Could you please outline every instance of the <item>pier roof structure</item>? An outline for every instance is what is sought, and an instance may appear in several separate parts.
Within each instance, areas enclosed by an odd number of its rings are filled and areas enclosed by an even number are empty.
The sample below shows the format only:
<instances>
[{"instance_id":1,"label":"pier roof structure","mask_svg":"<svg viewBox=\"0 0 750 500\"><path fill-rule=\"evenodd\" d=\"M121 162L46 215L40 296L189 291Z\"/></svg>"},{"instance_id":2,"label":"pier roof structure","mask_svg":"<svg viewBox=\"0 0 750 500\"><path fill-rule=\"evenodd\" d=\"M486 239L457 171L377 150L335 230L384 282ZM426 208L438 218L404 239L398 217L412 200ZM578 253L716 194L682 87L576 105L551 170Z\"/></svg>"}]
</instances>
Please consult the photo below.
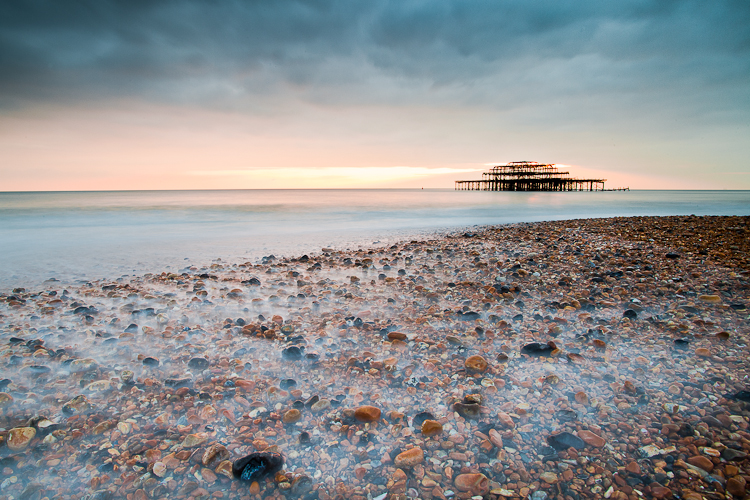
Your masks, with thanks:
<instances>
[{"instance_id":1,"label":"pier roof structure","mask_svg":"<svg viewBox=\"0 0 750 500\"><path fill-rule=\"evenodd\" d=\"M553 164L544 164L528 161L517 161L502 165L494 166L489 171L482 173L482 180L461 180L455 182L455 190L511 191L603 191L605 179L580 179L571 177L569 172L560 170Z\"/></svg>"}]
</instances>

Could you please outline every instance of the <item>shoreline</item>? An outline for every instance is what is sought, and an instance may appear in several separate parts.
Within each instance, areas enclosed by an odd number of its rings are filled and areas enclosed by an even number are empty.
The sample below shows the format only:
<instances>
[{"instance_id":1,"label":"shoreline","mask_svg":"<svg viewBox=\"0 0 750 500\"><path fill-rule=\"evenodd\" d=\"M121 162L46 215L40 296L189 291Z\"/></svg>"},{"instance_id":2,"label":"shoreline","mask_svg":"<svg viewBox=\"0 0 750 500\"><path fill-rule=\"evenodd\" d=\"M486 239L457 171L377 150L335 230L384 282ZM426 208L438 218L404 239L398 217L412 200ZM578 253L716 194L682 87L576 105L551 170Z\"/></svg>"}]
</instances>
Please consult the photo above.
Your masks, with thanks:
<instances>
[{"instance_id":1,"label":"shoreline","mask_svg":"<svg viewBox=\"0 0 750 500\"><path fill-rule=\"evenodd\" d=\"M566 220L490 226L371 249L326 252L256 264L218 263L183 274L163 273L71 286L0 294L0 385L1 491L16 498L98 495L102 498L224 498L472 498L667 498L679 492L685 499L744 492L750 477L750 416L745 381L750 372L746 346L750 332L750 216L672 216ZM284 454L286 462L283 472L250 484L231 477L231 462L254 452Z\"/></svg>"}]
</instances>

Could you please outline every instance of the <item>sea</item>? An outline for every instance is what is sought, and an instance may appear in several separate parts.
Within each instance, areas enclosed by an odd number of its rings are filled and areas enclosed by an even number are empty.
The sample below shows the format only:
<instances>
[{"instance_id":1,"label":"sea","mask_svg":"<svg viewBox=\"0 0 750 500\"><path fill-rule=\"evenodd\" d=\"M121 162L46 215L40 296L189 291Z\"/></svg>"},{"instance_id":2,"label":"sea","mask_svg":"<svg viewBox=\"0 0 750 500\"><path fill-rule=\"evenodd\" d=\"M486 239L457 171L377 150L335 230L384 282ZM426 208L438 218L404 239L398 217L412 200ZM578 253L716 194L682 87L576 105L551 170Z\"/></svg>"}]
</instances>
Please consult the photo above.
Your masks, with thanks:
<instances>
[{"instance_id":1,"label":"sea","mask_svg":"<svg viewBox=\"0 0 750 500\"><path fill-rule=\"evenodd\" d=\"M242 190L58 192L0 192L0 292L17 287L36 288L51 280L71 284L150 273L179 272L191 267L202 268L220 260L225 263L259 262L264 256L289 257L320 253L323 248L342 250L389 245L398 240L420 238L475 229L484 226L538 221L623 216L710 215L750 215L750 191L670 191L640 190L605 192L489 192L442 189L383 189L337 190Z\"/></svg>"}]
</instances>

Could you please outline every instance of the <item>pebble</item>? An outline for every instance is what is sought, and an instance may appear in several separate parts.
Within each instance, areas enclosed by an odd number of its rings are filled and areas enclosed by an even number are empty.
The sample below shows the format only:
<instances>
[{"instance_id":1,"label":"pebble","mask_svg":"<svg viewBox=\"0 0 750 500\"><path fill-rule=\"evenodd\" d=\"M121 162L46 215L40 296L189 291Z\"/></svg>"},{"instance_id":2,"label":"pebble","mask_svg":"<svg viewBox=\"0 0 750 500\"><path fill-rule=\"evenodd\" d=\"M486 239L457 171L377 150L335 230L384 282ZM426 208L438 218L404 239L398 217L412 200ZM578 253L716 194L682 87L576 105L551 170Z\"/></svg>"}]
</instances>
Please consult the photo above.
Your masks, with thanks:
<instances>
[{"instance_id":1,"label":"pebble","mask_svg":"<svg viewBox=\"0 0 750 500\"><path fill-rule=\"evenodd\" d=\"M209 362L206 358L202 357L195 357L190 359L188 363L188 368L198 370L204 370L209 367Z\"/></svg>"},{"instance_id":2,"label":"pebble","mask_svg":"<svg viewBox=\"0 0 750 500\"><path fill-rule=\"evenodd\" d=\"M216 443L209 446L203 454L201 458L201 462L204 466L213 467L224 461L228 460L230 458L230 454L226 447L220 444Z\"/></svg>"},{"instance_id":3,"label":"pebble","mask_svg":"<svg viewBox=\"0 0 750 500\"><path fill-rule=\"evenodd\" d=\"M154 475L161 478L165 476L167 472L167 466L162 462L158 461L153 464L152 471Z\"/></svg>"},{"instance_id":4,"label":"pebble","mask_svg":"<svg viewBox=\"0 0 750 500\"><path fill-rule=\"evenodd\" d=\"M489 480L483 473L467 473L457 475L454 480L454 485L459 491L471 493L473 495L486 495L489 491Z\"/></svg>"},{"instance_id":5,"label":"pebble","mask_svg":"<svg viewBox=\"0 0 750 500\"><path fill-rule=\"evenodd\" d=\"M579 450L583 449L585 445L584 441L580 438L568 432L564 431L556 434L548 435L547 440L548 444L559 451L568 450L566 449L573 448Z\"/></svg>"},{"instance_id":6,"label":"pebble","mask_svg":"<svg viewBox=\"0 0 750 500\"><path fill-rule=\"evenodd\" d=\"M509 429L511 429L515 428L515 423L511 416L505 412L501 411L499 412L498 413L498 419L500 423L500 424Z\"/></svg>"},{"instance_id":7,"label":"pebble","mask_svg":"<svg viewBox=\"0 0 750 500\"><path fill-rule=\"evenodd\" d=\"M426 437L431 437L439 435L443 433L443 426L438 422L434 420L425 420L422 424L421 429L421 433Z\"/></svg>"},{"instance_id":8,"label":"pebble","mask_svg":"<svg viewBox=\"0 0 750 500\"><path fill-rule=\"evenodd\" d=\"M494 429L490 429L488 432L489 439L492 444L499 449L503 449L504 445L503 443L502 436L498 431Z\"/></svg>"},{"instance_id":9,"label":"pebble","mask_svg":"<svg viewBox=\"0 0 750 500\"><path fill-rule=\"evenodd\" d=\"M740 476L736 476L727 480L726 486L726 490L735 497L739 498L743 498L746 493L746 481L744 477Z\"/></svg>"},{"instance_id":10,"label":"pebble","mask_svg":"<svg viewBox=\"0 0 750 500\"><path fill-rule=\"evenodd\" d=\"M26 448L34 437L35 437L37 432L35 428L31 427L18 427L10 430L8 433L6 440L6 444L9 449L13 451L20 451Z\"/></svg>"},{"instance_id":11,"label":"pebble","mask_svg":"<svg viewBox=\"0 0 750 500\"><path fill-rule=\"evenodd\" d=\"M549 484L555 484L558 482L558 478L556 474L552 472L542 472L539 477L543 481Z\"/></svg>"},{"instance_id":12,"label":"pebble","mask_svg":"<svg viewBox=\"0 0 750 500\"><path fill-rule=\"evenodd\" d=\"M466 359L464 365L466 369L470 372L477 373L482 373L486 371L488 367L488 363L485 358L479 355L473 355Z\"/></svg>"},{"instance_id":13,"label":"pebble","mask_svg":"<svg viewBox=\"0 0 750 500\"><path fill-rule=\"evenodd\" d=\"M285 424L292 424L297 422L301 420L302 414L300 410L296 409L290 409L284 413L282 420Z\"/></svg>"},{"instance_id":14,"label":"pebble","mask_svg":"<svg viewBox=\"0 0 750 500\"><path fill-rule=\"evenodd\" d=\"M253 453L235 461L232 466L233 476L241 480L252 482L274 475L282 469L285 461L283 455L276 453Z\"/></svg>"},{"instance_id":15,"label":"pebble","mask_svg":"<svg viewBox=\"0 0 750 500\"><path fill-rule=\"evenodd\" d=\"M408 450L402 452L395 457L394 462L395 467L406 467L408 468L413 467L423 462L424 458L424 454L423 450L419 447L415 447Z\"/></svg>"},{"instance_id":16,"label":"pebble","mask_svg":"<svg viewBox=\"0 0 750 500\"><path fill-rule=\"evenodd\" d=\"M688 458L688 463L695 466L700 468L710 473L714 469L714 465L712 461L708 458L704 456L693 456Z\"/></svg>"},{"instance_id":17,"label":"pebble","mask_svg":"<svg viewBox=\"0 0 750 500\"><path fill-rule=\"evenodd\" d=\"M190 448L198 446L204 443L208 440L209 436L207 433L203 432L201 433L188 434L183 441L182 446L186 448Z\"/></svg>"},{"instance_id":18,"label":"pebble","mask_svg":"<svg viewBox=\"0 0 750 500\"><path fill-rule=\"evenodd\" d=\"M379 420L381 416L381 410L376 407L368 405L357 407L354 412L354 417L360 422L374 422Z\"/></svg>"},{"instance_id":19,"label":"pebble","mask_svg":"<svg viewBox=\"0 0 750 500\"><path fill-rule=\"evenodd\" d=\"M578 433L578 437L582 439L585 443L593 447L597 448L601 448L605 446L606 442L603 438L597 435L590 431L586 430L579 430Z\"/></svg>"}]
</instances>

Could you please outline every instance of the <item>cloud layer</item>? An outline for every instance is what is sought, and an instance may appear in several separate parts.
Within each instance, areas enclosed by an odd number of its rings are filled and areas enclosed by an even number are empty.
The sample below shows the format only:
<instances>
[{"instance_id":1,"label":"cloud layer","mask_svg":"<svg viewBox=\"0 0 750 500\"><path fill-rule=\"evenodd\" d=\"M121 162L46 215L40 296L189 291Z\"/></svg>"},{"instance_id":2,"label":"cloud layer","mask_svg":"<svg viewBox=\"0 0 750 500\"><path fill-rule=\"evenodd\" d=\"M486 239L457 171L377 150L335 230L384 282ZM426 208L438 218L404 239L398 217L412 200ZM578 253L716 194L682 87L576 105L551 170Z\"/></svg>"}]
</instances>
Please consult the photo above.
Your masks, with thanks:
<instances>
[{"instance_id":1,"label":"cloud layer","mask_svg":"<svg viewBox=\"0 0 750 500\"><path fill-rule=\"evenodd\" d=\"M746 1L682 1L660 0L558 2L458 0L369 2L301 1L73 1L10 0L0 3L0 117L48 106L97 109L122 101L284 120L303 130L316 120L348 130L357 119L340 117L350 112L376 125L373 135L403 124L426 124L435 116L447 117L462 130L484 129L499 137L557 134L548 140L564 143L571 134L585 146L600 145L615 136L642 145L644 157L674 155L675 143L721 137L739 158L749 151L736 141L748 132L750 117L750 6ZM444 138L449 124L436 124L435 135ZM709 148L696 156L715 157L718 148Z\"/></svg>"}]
</instances>

